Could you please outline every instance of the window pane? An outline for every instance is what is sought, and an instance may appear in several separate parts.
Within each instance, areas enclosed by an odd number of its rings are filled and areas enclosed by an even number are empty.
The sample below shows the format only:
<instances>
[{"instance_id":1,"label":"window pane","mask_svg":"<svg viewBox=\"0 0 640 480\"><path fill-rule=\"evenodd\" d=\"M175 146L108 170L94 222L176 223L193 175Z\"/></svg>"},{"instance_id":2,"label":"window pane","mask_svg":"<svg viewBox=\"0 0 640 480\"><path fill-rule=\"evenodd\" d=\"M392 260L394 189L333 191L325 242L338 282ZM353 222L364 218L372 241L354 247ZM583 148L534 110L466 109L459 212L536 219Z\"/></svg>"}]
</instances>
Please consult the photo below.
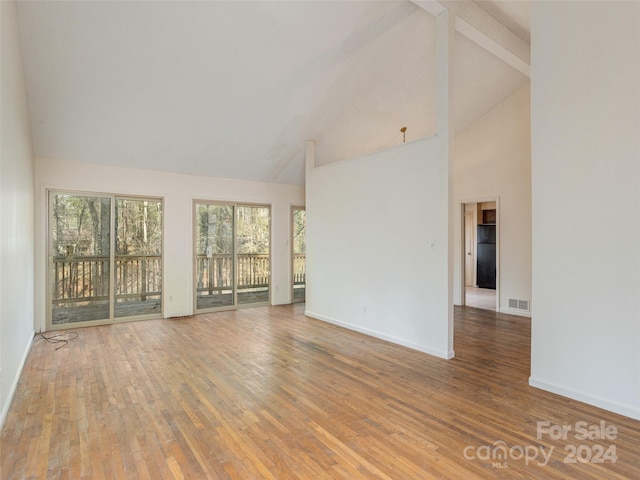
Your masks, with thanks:
<instances>
[{"instance_id":1,"label":"window pane","mask_svg":"<svg viewBox=\"0 0 640 480\"><path fill-rule=\"evenodd\" d=\"M304 254L306 251L305 233L306 229L306 211L303 209L295 209L293 212L293 253L299 253Z\"/></svg>"},{"instance_id":2,"label":"window pane","mask_svg":"<svg viewBox=\"0 0 640 480\"><path fill-rule=\"evenodd\" d=\"M53 325L85 321L110 319L109 301L110 263L110 226L111 202L110 198L51 193L49 202L50 210L51 272L52 286L51 290L52 310L52 321Z\"/></svg>"},{"instance_id":3,"label":"window pane","mask_svg":"<svg viewBox=\"0 0 640 480\"><path fill-rule=\"evenodd\" d=\"M161 309L162 263L162 203L158 200L128 199L116 199L116 244L115 267L115 317L133 316L160 313Z\"/></svg>"},{"instance_id":4,"label":"window pane","mask_svg":"<svg viewBox=\"0 0 640 480\"><path fill-rule=\"evenodd\" d=\"M306 283L306 244L305 240L306 236L306 211L303 209L293 209L293 216L292 262L293 266L293 301L305 301Z\"/></svg>"},{"instance_id":5,"label":"window pane","mask_svg":"<svg viewBox=\"0 0 640 480\"><path fill-rule=\"evenodd\" d=\"M237 260L238 264L238 304L269 302L269 292L270 260L269 256L270 242L270 207L246 206L239 206L238 209L236 233L237 234L238 250Z\"/></svg>"},{"instance_id":6,"label":"window pane","mask_svg":"<svg viewBox=\"0 0 640 480\"><path fill-rule=\"evenodd\" d=\"M196 204L196 309L203 309L234 305L234 284L233 253L234 249L233 234L234 206L229 205L218 205Z\"/></svg>"}]
</instances>

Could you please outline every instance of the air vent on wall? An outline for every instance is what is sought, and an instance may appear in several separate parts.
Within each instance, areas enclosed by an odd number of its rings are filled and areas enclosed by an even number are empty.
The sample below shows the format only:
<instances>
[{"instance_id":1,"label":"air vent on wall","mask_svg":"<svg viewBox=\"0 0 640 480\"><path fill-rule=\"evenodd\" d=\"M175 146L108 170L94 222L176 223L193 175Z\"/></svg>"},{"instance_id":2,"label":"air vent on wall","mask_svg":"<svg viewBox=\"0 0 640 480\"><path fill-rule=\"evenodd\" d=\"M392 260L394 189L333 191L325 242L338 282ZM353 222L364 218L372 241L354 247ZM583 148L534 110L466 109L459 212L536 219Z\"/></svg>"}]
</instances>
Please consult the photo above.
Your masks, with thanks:
<instances>
[{"instance_id":1,"label":"air vent on wall","mask_svg":"<svg viewBox=\"0 0 640 480\"><path fill-rule=\"evenodd\" d=\"M529 311L529 301L527 300L522 300L509 298L508 301L508 305L510 309L516 309L525 311Z\"/></svg>"}]
</instances>

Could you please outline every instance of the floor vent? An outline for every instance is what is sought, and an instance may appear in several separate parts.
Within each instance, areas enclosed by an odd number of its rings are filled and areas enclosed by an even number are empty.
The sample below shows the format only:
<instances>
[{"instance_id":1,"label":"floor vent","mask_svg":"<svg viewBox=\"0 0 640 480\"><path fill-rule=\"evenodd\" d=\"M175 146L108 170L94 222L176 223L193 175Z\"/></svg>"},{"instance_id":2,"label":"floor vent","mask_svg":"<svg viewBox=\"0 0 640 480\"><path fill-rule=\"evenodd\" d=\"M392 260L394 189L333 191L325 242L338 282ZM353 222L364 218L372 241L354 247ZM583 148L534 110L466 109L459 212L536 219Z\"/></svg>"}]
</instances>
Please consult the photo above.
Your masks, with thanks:
<instances>
[{"instance_id":1,"label":"floor vent","mask_svg":"<svg viewBox=\"0 0 640 480\"><path fill-rule=\"evenodd\" d=\"M510 309L516 309L525 311L529 311L529 301L509 298L508 301L508 305Z\"/></svg>"}]
</instances>

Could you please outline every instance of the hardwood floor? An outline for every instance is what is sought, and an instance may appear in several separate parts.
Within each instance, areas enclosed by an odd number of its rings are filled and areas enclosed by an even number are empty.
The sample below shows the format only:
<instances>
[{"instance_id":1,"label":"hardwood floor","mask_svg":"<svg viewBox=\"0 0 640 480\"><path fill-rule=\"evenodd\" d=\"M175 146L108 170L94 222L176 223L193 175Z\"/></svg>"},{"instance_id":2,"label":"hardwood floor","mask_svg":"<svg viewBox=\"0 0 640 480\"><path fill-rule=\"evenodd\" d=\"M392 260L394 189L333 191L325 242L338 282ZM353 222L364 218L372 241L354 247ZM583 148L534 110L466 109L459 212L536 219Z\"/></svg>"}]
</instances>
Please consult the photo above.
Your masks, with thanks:
<instances>
[{"instance_id":1,"label":"hardwood floor","mask_svg":"<svg viewBox=\"0 0 640 480\"><path fill-rule=\"evenodd\" d=\"M498 478L637 479L640 471L640 422L528 387L530 320L467 307L456 309L455 359L447 361L305 317L302 304L214 313L173 320L157 320L80 329L78 338L62 349L40 340L34 344L1 435L1 479L101 479L227 478L234 479L339 479ZM601 421L618 429L614 439L610 426L608 439L588 440L576 439L576 422L600 426ZM553 440L547 432L537 438L537 423L546 421L552 434L557 426L572 425L566 439ZM504 458L491 458L491 452L501 445L506 447ZM577 453L576 463L568 463L573 445Z\"/></svg>"}]
</instances>

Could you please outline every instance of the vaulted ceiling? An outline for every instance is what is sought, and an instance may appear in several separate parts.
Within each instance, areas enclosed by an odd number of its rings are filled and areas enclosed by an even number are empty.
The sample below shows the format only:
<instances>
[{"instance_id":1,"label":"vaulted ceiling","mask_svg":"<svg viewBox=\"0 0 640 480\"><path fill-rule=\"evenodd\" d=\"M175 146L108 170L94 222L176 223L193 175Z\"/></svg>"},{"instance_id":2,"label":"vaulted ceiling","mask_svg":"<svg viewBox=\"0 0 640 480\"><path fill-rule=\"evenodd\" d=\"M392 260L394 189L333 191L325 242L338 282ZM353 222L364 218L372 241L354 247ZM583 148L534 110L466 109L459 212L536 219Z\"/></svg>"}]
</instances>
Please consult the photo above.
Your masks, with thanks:
<instances>
[{"instance_id":1,"label":"vaulted ceiling","mask_svg":"<svg viewBox=\"0 0 640 480\"><path fill-rule=\"evenodd\" d=\"M407 127L407 142L435 133L435 19L413 1L240 2L142 1L19 1L18 15L34 148L37 157L101 163L192 174L303 185L304 181L304 147L306 140L316 140L316 163L325 164L402 143L401 127ZM464 130L529 80L524 75L461 34L456 36L454 63L454 120L457 132ZM478 5L521 38L528 36L527 2L480 1Z\"/></svg>"}]
</instances>

